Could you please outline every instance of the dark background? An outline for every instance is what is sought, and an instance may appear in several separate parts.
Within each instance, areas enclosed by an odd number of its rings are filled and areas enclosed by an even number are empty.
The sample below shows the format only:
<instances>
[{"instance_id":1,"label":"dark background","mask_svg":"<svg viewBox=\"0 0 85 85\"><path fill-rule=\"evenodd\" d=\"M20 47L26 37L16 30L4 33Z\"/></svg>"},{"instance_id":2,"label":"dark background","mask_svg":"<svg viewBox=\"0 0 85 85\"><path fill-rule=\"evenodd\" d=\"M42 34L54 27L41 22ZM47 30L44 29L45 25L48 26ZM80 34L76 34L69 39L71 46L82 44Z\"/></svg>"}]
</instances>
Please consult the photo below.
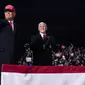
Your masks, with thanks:
<instances>
[{"instance_id":1,"label":"dark background","mask_svg":"<svg viewBox=\"0 0 85 85\"><path fill-rule=\"evenodd\" d=\"M48 27L48 32L49 34L54 36L56 40L56 43L60 43L63 44L61 43L68 44L70 42L74 44L75 45L80 46L84 46L85 48L85 1L79 0L0 0L0 18L4 18L4 6L8 4L11 4L15 6L17 15L16 16L16 21L19 25L21 36L22 42L21 40L22 45L29 40L30 35L35 34L37 31L37 26L39 22L43 21L47 23Z\"/></svg>"}]
</instances>

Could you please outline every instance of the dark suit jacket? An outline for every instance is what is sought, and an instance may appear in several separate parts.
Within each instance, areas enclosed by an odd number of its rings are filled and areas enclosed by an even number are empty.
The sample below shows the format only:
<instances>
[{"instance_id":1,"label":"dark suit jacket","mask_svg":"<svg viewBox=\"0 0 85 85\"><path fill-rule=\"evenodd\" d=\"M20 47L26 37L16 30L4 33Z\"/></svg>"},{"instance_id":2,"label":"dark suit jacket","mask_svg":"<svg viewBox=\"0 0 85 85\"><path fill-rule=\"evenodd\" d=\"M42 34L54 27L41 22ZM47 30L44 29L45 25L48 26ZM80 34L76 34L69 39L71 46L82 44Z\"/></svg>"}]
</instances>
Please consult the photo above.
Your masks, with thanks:
<instances>
[{"instance_id":1,"label":"dark suit jacket","mask_svg":"<svg viewBox=\"0 0 85 85\"><path fill-rule=\"evenodd\" d=\"M3 64L15 64L17 62L19 55L19 37L18 28L16 28L16 24L14 21L14 31L13 33L10 27L9 22L5 19L3 20L1 20L0 23L0 65Z\"/></svg>"},{"instance_id":2,"label":"dark suit jacket","mask_svg":"<svg viewBox=\"0 0 85 85\"><path fill-rule=\"evenodd\" d=\"M33 52L34 57L33 60L34 65L49 65L47 66L52 65L52 50L54 50L55 52L56 48L56 44L52 36L48 36L47 35L46 40L43 40L40 34L36 34L38 35L33 35L31 38L31 49ZM49 47L51 44L52 49Z\"/></svg>"}]
</instances>

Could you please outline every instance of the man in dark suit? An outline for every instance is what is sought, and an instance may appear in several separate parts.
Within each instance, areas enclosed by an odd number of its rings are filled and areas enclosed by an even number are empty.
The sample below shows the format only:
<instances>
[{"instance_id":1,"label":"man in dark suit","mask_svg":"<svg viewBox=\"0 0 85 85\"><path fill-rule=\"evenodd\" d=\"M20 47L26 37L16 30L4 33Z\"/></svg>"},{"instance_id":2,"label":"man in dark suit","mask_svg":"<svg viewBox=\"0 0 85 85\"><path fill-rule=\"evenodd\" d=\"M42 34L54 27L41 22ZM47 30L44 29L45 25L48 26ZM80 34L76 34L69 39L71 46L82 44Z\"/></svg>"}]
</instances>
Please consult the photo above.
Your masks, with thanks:
<instances>
[{"instance_id":1,"label":"man in dark suit","mask_svg":"<svg viewBox=\"0 0 85 85\"><path fill-rule=\"evenodd\" d=\"M17 32L19 32L15 22L14 19L16 15L15 9L14 6L10 5L6 5L8 6L5 6L4 12L5 16L5 19L4 20L0 20L0 65L5 64L16 64L18 60L20 55L18 54L20 53L19 50L20 52L19 47L19 41L20 37L19 39L19 33Z\"/></svg>"},{"instance_id":2,"label":"man in dark suit","mask_svg":"<svg viewBox=\"0 0 85 85\"><path fill-rule=\"evenodd\" d=\"M52 51L56 51L56 45L55 41L52 36L48 36L46 33L47 29L47 27L46 23L42 22L40 22L38 26L38 31L40 32L36 35L33 35L31 38L31 49L33 52L33 57L34 55L33 60L33 65L37 65L46 66L52 65Z\"/></svg>"}]
</instances>

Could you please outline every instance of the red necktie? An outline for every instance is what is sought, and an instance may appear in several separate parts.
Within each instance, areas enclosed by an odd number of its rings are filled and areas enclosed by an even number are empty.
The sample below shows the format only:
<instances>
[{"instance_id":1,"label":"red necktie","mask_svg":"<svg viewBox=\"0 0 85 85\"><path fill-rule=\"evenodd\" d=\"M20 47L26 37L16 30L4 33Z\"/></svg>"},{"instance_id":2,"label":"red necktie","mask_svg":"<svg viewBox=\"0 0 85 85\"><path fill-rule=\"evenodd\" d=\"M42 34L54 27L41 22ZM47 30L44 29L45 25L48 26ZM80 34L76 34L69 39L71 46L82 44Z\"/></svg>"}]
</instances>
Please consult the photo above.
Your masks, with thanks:
<instances>
[{"instance_id":1,"label":"red necktie","mask_svg":"<svg viewBox=\"0 0 85 85\"><path fill-rule=\"evenodd\" d=\"M43 35L43 39L46 40L46 35Z\"/></svg>"},{"instance_id":2,"label":"red necktie","mask_svg":"<svg viewBox=\"0 0 85 85\"><path fill-rule=\"evenodd\" d=\"M10 21L10 27L12 31L14 31L12 27L12 21Z\"/></svg>"}]
</instances>

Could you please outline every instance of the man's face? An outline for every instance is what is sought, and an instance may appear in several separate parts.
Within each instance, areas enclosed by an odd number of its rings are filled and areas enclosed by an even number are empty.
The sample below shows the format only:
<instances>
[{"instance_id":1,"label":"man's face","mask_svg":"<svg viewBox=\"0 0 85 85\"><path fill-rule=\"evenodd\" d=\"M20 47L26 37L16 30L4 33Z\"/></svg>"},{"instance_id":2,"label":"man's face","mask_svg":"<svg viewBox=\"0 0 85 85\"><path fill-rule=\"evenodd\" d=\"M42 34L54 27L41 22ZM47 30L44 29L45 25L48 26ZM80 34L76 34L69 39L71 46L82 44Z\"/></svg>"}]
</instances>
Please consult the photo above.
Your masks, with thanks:
<instances>
[{"instance_id":1,"label":"man's face","mask_svg":"<svg viewBox=\"0 0 85 85\"><path fill-rule=\"evenodd\" d=\"M40 24L39 25L38 29L39 31L39 32L43 33L47 33L46 32L47 29L46 24L42 23Z\"/></svg>"},{"instance_id":2,"label":"man's face","mask_svg":"<svg viewBox=\"0 0 85 85\"><path fill-rule=\"evenodd\" d=\"M16 12L6 11L3 13L5 14L5 18L8 20L13 20L16 14L14 13Z\"/></svg>"}]
</instances>

